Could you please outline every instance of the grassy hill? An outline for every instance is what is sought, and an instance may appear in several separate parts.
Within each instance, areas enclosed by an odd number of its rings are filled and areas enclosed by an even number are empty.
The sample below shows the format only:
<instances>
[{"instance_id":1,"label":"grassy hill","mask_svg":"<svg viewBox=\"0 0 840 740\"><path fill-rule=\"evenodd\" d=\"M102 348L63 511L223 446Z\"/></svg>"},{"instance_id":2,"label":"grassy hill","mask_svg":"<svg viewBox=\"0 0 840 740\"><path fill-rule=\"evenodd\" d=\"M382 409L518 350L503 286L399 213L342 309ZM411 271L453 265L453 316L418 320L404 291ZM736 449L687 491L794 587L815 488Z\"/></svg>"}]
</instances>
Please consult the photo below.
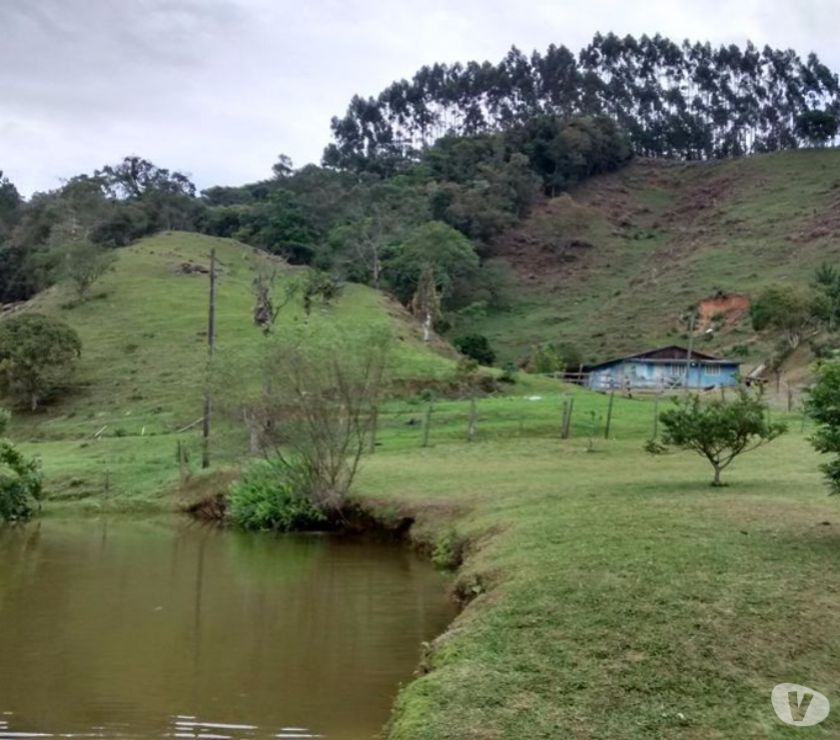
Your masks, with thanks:
<instances>
[{"instance_id":1,"label":"grassy hill","mask_svg":"<svg viewBox=\"0 0 840 740\"><path fill-rule=\"evenodd\" d=\"M496 246L498 257L511 267L516 284L511 310L472 319L460 329L485 333L505 361L522 357L535 342L566 340L580 347L587 361L684 339L686 327L681 318L689 307L720 292L749 296L768 283L787 280L807 282L818 264L840 258L840 150L810 150L778 153L728 161L680 162L637 160L619 172L595 178L542 206L519 228L505 236ZM735 310L719 330L702 334L699 350L733 352L758 362L766 354L767 344L754 336L746 316Z\"/></svg>"},{"instance_id":2,"label":"grassy hill","mask_svg":"<svg viewBox=\"0 0 840 740\"><path fill-rule=\"evenodd\" d=\"M34 298L25 309L61 316L78 331L84 348L71 391L36 415L18 414L14 422L14 437L33 443L31 449L43 457L50 490L59 497L86 498L107 486L122 508L148 503L163 491L177 474L175 455L176 433L201 417L206 357L207 304L209 249L216 247L218 267L216 358L221 363L233 358L246 365L265 340L252 318L253 303L252 282L258 266L279 270L280 281L290 278L293 269L252 248L233 241L170 231L118 251L116 267L93 287L90 299L74 307L70 286L58 285ZM377 322L389 323L398 342L392 358L395 375L402 378L427 378L448 374L453 366L444 345L431 349L422 343L415 323L402 308L375 290L348 284L333 306L315 305L309 323L347 330ZM235 460L241 449L239 436L222 424L214 436L215 460ZM305 320L299 299L283 309L277 322L289 324ZM182 437L198 450L197 427Z\"/></svg>"}]
</instances>

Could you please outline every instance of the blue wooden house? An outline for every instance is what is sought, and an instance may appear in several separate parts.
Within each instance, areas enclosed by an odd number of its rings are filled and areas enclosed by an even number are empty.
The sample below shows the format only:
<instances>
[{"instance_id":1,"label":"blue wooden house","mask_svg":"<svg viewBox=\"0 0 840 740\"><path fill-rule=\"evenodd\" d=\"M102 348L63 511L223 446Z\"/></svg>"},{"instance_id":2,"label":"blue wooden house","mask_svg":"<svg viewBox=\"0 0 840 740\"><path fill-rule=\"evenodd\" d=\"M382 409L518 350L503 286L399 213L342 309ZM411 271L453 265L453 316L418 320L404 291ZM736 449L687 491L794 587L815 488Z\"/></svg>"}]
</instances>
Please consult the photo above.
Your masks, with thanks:
<instances>
[{"instance_id":1,"label":"blue wooden house","mask_svg":"<svg viewBox=\"0 0 840 740\"><path fill-rule=\"evenodd\" d=\"M700 389L737 385L740 365L737 361L719 358L692 350L690 357L687 348L673 345L582 367L583 381L587 387L598 390L630 388L655 390L686 387Z\"/></svg>"}]
</instances>

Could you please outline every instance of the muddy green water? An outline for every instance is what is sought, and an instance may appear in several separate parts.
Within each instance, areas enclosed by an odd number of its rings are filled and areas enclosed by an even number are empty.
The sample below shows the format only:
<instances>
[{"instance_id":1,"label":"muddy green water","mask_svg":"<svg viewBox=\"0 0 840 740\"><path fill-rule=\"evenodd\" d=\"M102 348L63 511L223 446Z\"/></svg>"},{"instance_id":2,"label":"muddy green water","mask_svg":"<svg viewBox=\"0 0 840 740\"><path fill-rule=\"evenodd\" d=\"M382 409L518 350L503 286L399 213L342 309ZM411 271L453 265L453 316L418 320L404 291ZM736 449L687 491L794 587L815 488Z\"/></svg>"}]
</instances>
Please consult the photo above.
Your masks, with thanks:
<instances>
[{"instance_id":1,"label":"muddy green water","mask_svg":"<svg viewBox=\"0 0 840 740\"><path fill-rule=\"evenodd\" d=\"M317 536L276 537L229 532L173 521L45 521L0 531L0 737L50 736L103 737L324 737L338 740L374 737L380 731L399 685L411 679L420 655L421 643L441 633L455 614L442 576L404 547Z\"/></svg>"}]
</instances>

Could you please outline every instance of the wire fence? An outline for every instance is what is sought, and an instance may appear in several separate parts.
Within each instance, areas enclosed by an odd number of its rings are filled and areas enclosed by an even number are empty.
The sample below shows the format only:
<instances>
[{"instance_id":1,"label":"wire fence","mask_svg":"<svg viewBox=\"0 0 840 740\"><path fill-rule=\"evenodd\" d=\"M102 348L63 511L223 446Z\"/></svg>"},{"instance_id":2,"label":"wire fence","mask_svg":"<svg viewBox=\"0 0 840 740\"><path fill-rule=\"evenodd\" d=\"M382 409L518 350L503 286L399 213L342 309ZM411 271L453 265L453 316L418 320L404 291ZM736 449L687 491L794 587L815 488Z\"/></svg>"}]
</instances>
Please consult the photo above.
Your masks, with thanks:
<instances>
[{"instance_id":1,"label":"wire fence","mask_svg":"<svg viewBox=\"0 0 840 740\"><path fill-rule=\"evenodd\" d=\"M641 391L634 389L630 394L614 391L596 393L575 389L564 393L468 398L453 400L414 399L388 402L380 406L370 449L385 448L426 447L445 442L531 437L565 439L638 439L655 438L659 431L659 416L675 398L683 396L685 391ZM775 405L767 409L770 415L781 414L787 418L792 428L804 430L807 420L803 412L799 394L796 405ZM690 391L708 399L734 400L736 388L722 387L703 391Z\"/></svg>"}]
</instances>

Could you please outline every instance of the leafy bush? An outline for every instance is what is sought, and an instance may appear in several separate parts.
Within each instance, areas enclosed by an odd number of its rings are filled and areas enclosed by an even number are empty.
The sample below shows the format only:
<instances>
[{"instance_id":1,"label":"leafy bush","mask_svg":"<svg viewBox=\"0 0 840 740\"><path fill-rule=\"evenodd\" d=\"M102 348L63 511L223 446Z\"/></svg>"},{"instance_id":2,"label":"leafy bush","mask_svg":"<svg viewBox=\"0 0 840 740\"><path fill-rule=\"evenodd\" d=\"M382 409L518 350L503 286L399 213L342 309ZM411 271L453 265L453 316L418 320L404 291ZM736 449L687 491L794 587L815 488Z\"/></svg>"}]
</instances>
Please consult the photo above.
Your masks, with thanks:
<instances>
[{"instance_id":1,"label":"leafy bush","mask_svg":"<svg viewBox=\"0 0 840 740\"><path fill-rule=\"evenodd\" d=\"M309 530L316 528L326 520L325 514L310 500L307 481L309 477L301 464L296 462L282 463L276 460L262 460L251 465L241 480L231 486L227 494L227 516L237 525L246 529L284 531Z\"/></svg>"},{"instance_id":2,"label":"leafy bush","mask_svg":"<svg viewBox=\"0 0 840 740\"><path fill-rule=\"evenodd\" d=\"M565 368L565 364L553 344L546 343L533 347L528 363L528 371L535 373L547 373L562 372Z\"/></svg>"},{"instance_id":3,"label":"leafy bush","mask_svg":"<svg viewBox=\"0 0 840 740\"><path fill-rule=\"evenodd\" d=\"M740 387L735 400L728 402L721 399L703 401L698 394L674 398L674 407L661 413L659 417L663 427L662 444L650 439L646 445L647 451L653 454L661 454L670 446L693 451L707 459L714 469L713 486L722 486L721 473L737 456L771 442L787 430L786 424L779 422L770 422L767 417L767 406L762 400L761 391L752 395L746 388Z\"/></svg>"},{"instance_id":4,"label":"leafy bush","mask_svg":"<svg viewBox=\"0 0 840 740\"><path fill-rule=\"evenodd\" d=\"M30 518L37 508L42 492L42 476L37 462L22 455L8 439L0 438L0 520L10 521L23 520ZM9 421L9 413L0 409L0 436L4 433Z\"/></svg>"},{"instance_id":5,"label":"leafy bush","mask_svg":"<svg viewBox=\"0 0 840 740\"><path fill-rule=\"evenodd\" d=\"M0 323L0 392L5 394L21 405L28 405L33 412L40 402L65 384L81 351L81 342L75 330L62 320L35 313L22 313Z\"/></svg>"},{"instance_id":6,"label":"leafy bush","mask_svg":"<svg viewBox=\"0 0 840 740\"><path fill-rule=\"evenodd\" d=\"M811 440L814 447L820 453L834 456L832 460L820 466L832 494L840 494L840 361L828 361L819 368L816 382L810 390L806 405L806 413L819 425Z\"/></svg>"},{"instance_id":7,"label":"leafy bush","mask_svg":"<svg viewBox=\"0 0 840 740\"><path fill-rule=\"evenodd\" d=\"M508 362L503 367L501 375L499 377L500 382L511 384L515 384L517 380L517 370L514 363Z\"/></svg>"},{"instance_id":8,"label":"leafy bush","mask_svg":"<svg viewBox=\"0 0 840 740\"><path fill-rule=\"evenodd\" d=\"M453 343L460 352L468 357L473 359L481 365L491 366L495 360L496 356L495 352L492 348L486 336L479 334L468 334L454 339Z\"/></svg>"}]
</instances>

